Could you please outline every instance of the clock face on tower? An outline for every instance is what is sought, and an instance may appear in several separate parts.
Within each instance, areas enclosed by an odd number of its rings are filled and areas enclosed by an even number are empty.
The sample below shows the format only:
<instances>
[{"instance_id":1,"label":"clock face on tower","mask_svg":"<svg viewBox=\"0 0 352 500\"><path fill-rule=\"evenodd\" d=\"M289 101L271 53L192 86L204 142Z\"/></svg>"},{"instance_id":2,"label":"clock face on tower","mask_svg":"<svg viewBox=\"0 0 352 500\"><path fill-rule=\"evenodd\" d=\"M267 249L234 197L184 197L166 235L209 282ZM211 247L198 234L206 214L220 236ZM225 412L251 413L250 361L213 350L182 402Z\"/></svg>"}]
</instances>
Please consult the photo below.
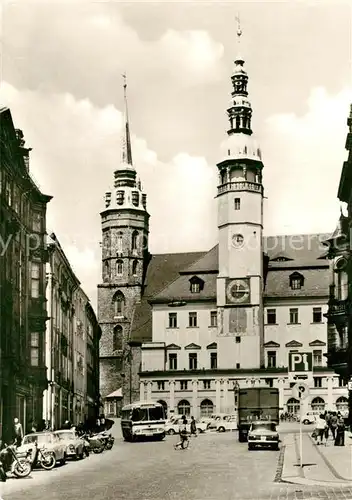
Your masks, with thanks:
<instances>
[{"instance_id":1,"label":"clock face on tower","mask_svg":"<svg viewBox=\"0 0 352 500\"><path fill-rule=\"evenodd\" d=\"M244 243L244 238L242 234L233 234L232 237L232 244L234 248L242 248L242 247Z\"/></svg>"},{"instance_id":2,"label":"clock face on tower","mask_svg":"<svg viewBox=\"0 0 352 500\"><path fill-rule=\"evenodd\" d=\"M249 303L250 294L249 281L246 279L233 279L228 281L226 287L226 293L227 303L239 304L244 303Z\"/></svg>"}]
</instances>

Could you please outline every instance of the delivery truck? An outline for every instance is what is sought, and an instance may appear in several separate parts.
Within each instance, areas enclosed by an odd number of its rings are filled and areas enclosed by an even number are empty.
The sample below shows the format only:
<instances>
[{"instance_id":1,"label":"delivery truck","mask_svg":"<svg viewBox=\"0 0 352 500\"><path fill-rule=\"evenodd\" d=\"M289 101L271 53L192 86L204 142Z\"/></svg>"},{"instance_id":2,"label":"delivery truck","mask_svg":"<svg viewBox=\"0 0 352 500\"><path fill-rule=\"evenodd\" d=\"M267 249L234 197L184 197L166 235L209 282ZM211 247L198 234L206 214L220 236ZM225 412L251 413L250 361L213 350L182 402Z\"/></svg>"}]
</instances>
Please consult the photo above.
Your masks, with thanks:
<instances>
[{"instance_id":1,"label":"delivery truck","mask_svg":"<svg viewBox=\"0 0 352 500\"><path fill-rule=\"evenodd\" d=\"M270 420L279 423L279 393L278 389L265 387L255 387L257 388L239 389L238 394L238 438L240 442L246 442L249 429L253 420Z\"/></svg>"}]
</instances>

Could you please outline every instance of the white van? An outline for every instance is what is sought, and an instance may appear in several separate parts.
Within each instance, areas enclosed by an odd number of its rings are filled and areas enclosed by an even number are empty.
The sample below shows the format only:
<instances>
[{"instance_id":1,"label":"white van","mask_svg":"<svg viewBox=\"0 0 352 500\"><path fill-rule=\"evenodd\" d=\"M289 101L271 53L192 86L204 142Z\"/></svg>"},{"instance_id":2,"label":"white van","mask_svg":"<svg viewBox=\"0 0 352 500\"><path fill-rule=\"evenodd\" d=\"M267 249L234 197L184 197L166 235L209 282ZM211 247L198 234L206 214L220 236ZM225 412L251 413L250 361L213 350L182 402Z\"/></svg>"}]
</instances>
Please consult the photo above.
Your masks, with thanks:
<instances>
[{"instance_id":1,"label":"white van","mask_svg":"<svg viewBox=\"0 0 352 500\"><path fill-rule=\"evenodd\" d=\"M302 416L301 420L303 424L307 425L315 423L317 420L317 419L322 412L320 411L309 411L303 415Z\"/></svg>"}]
</instances>

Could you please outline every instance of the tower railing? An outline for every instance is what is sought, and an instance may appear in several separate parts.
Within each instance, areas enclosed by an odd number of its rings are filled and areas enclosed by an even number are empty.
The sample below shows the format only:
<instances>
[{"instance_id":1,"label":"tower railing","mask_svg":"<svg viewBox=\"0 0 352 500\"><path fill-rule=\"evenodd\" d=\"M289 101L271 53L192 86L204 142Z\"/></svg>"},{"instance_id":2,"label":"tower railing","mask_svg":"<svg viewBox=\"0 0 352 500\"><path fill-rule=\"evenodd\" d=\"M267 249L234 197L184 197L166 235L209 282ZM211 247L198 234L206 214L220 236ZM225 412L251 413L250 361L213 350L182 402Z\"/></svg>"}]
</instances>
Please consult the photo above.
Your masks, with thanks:
<instances>
[{"instance_id":1,"label":"tower railing","mask_svg":"<svg viewBox=\"0 0 352 500\"><path fill-rule=\"evenodd\" d=\"M250 191L257 192L261 194L263 193L263 188L262 184L253 182L245 181L240 181L236 182L232 181L226 183L219 186L218 187L218 195L222 194L222 193L230 191Z\"/></svg>"}]
</instances>

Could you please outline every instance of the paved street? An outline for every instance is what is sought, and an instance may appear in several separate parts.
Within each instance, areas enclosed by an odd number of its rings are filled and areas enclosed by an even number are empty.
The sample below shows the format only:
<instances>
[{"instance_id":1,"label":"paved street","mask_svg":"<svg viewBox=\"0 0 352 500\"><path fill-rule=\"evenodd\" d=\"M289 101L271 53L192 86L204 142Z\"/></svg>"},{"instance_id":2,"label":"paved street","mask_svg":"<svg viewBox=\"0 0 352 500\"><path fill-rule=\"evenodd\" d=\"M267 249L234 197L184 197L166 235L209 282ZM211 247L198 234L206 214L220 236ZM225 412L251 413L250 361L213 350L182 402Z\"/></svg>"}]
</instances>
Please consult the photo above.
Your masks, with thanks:
<instances>
[{"instance_id":1,"label":"paved street","mask_svg":"<svg viewBox=\"0 0 352 500\"><path fill-rule=\"evenodd\" d=\"M42 500L88 499L121 500L119 499L143 500L188 499L192 500L273 499L345 499L352 498L352 489L310 487L274 482L277 471L280 452L270 451L260 451L248 452L245 444L238 443L235 433L216 434L208 433L192 439L190 449L175 451L173 447L177 437L168 437L162 442L125 443L118 437L113 450L105 452L101 455L93 455L82 461L69 463L52 471L34 471L31 478L19 480L9 480L3 487L3 500L11 499Z\"/></svg>"}]
</instances>

